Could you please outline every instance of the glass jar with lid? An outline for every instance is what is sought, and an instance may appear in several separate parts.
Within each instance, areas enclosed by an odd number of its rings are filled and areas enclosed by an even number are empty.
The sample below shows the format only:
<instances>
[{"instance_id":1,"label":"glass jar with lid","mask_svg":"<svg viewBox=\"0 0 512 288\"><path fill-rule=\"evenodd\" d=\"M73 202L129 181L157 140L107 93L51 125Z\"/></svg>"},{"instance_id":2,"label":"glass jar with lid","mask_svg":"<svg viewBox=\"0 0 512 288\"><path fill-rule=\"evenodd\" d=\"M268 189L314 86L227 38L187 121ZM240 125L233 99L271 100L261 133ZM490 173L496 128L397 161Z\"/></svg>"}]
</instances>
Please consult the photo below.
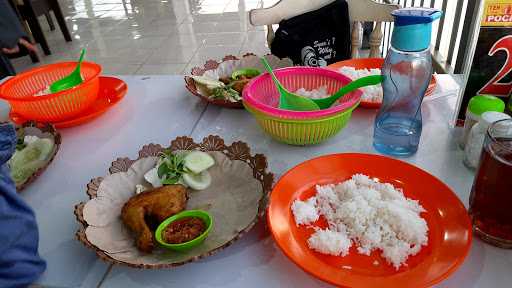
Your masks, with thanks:
<instances>
[{"instance_id":1,"label":"glass jar with lid","mask_svg":"<svg viewBox=\"0 0 512 288\"><path fill-rule=\"evenodd\" d=\"M504 112L505 108L505 104L504 101L497 97L490 95L476 95L470 99L466 112L466 118L464 123L464 127L463 134L460 140L460 146L463 150L465 148L471 129L479 120L484 112L491 111L500 112Z\"/></svg>"}]
</instances>

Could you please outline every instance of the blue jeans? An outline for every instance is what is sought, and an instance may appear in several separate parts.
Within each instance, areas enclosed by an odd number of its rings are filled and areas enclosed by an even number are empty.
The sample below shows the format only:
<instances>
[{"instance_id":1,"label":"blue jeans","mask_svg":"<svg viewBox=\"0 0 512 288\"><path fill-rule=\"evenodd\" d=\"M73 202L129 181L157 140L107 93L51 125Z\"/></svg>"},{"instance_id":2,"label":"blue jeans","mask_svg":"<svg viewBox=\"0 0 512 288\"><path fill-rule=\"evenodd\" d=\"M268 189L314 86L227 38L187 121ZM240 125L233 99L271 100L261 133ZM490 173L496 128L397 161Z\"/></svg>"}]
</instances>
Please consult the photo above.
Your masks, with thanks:
<instances>
[{"instance_id":1,"label":"blue jeans","mask_svg":"<svg viewBox=\"0 0 512 288\"><path fill-rule=\"evenodd\" d=\"M42 274L46 268L46 262L38 255L38 229L33 211L21 198L16 191L15 185L10 176L10 172L6 163L10 158L14 152L16 144L16 133L14 127L10 124L0 124L0 239L0 287L24 287L36 280Z\"/></svg>"}]
</instances>

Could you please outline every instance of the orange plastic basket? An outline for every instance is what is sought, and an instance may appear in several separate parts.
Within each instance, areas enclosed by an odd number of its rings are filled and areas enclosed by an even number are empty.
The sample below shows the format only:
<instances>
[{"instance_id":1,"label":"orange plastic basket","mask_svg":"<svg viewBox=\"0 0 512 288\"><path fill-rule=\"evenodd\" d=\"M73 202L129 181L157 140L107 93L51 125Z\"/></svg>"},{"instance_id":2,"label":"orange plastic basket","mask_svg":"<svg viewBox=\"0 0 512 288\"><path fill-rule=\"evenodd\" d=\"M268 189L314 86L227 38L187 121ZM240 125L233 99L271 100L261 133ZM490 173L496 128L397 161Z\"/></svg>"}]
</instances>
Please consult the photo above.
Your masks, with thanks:
<instances>
[{"instance_id":1,"label":"orange plastic basket","mask_svg":"<svg viewBox=\"0 0 512 288\"><path fill-rule=\"evenodd\" d=\"M97 64L89 62L82 62L81 68L81 72L84 82L76 87L56 93L40 96L33 96L37 93L45 89L54 82L68 75L75 69L77 62L63 62L42 66L35 68L20 74L8 80L0 86L0 98L6 100L10 103L12 111L20 115L26 119L44 122L52 122L65 120L77 115L81 112L86 109L94 102L98 95L99 87L99 75L101 71L101 66Z\"/></svg>"}]
</instances>

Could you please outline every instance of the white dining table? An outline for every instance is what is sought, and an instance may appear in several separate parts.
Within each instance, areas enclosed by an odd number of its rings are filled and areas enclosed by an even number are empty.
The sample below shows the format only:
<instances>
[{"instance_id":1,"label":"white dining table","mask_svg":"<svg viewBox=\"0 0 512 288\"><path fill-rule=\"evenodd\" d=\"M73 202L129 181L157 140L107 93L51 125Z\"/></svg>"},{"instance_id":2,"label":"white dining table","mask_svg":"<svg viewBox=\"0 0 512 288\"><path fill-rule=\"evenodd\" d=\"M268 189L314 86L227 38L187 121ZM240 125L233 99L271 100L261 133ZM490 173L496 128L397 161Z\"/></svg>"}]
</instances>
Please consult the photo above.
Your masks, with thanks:
<instances>
[{"instance_id":1,"label":"white dining table","mask_svg":"<svg viewBox=\"0 0 512 288\"><path fill-rule=\"evenodd\" d=\"M148 143L167 145L178 136L189 136L198 141L211 134L221 135L227 143L240 140L248 143L253 153L262 153L267 156L270 170L277 180L285 171L306 160L322 155L348 152L377 153L372 146L373 123L376 111L359 108L355 111L347 127L338 135L322 144L302 147L291 146L274 141L261 130L252 116L244 110L225 109L206 104L185 90L183 76L118 76L128 84L128 92L121 102L99 118L83 125L60 130L62 137L62 145L54 161L42 176L29 186L21 195L35 211L40 235L39 252L47 262L47 269L35 285L46 287L301 287L330 287L304 272L284 255L276 245L263 223L259 223L245 236L233 245L211 257L170 270L141 270L107 263L97 258L94 252L75 239L78 224L73 213L75 204L87 200L86 185L93 178L105 175L112 161L119 157L136 158L139 148ZM438 85L433 96L424 99L423 107L423 132L418 152L412 157L402 159L427 171L445 182L466 206L475 173L462 165L463 153L456 144L460 129L452 126L459 86L451 75L437 75ZM469 254L460 269L435 287L512 287L512 251L495 248L474 237Z\"/></svg>"}]
</instances>

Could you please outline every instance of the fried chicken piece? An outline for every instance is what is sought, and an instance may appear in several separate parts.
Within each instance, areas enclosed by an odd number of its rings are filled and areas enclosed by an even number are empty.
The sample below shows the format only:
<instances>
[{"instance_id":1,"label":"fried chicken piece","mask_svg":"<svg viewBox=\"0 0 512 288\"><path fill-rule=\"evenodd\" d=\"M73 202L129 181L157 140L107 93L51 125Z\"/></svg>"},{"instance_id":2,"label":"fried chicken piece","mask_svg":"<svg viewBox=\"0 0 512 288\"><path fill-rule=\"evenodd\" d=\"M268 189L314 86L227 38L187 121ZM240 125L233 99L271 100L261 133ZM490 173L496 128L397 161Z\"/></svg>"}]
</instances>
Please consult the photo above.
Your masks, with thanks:
<instances>
[{"instance_id":1,"label":"fried chicken piece","mask_svg":"<svg viewBox=\"0 0 512 288\"><path fill-rule=\"evenodd\" d=\"M227 76L225 77L220 77L219 80L220 81L224 83L226 85L230 84L231 80L232 82L231 77Z\"/></svg>"},{"instance_id":2,"label":"fried chicken piece","mask_svg":"<svg viewBox=\"0 0 512 288\"><path fill-rule=\"evenodd\" d=\"M123 223L129 227L137 236L136 244L139 250L149 253L154 249L153 232L154 228L151 222L161 223L167 218L184 210L186 206L187 199L186 188L181 185L167 185L161 187L146 191L134 196L127 201L122 208L121 215Z\"/></svg>"},{"instance_id":3,"label":"fried chicken piece","mask_svg":"<svg viewBox=\"0 0 512 288\"><path fill-rule=\"evenodd\" d=\"M235 90L241 95L243 90L245 86L246 85L250 82L250 78L244 77L242 78L244 79L234 81L234 83L232 87Z\"/></svg>"}]
</instances>

